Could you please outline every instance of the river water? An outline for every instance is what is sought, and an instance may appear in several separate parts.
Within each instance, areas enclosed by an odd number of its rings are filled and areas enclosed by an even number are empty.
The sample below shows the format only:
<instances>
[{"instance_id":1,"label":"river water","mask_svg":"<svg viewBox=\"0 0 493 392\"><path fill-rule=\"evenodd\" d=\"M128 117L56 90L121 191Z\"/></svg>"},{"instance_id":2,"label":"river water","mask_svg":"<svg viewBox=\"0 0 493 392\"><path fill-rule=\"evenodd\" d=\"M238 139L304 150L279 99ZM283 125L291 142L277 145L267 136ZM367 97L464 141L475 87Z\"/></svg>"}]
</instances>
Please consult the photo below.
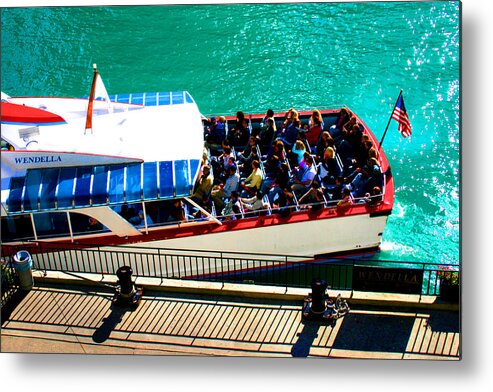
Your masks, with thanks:
<instances>
[{"instance_id":1,"label":"river water","mask_svg":"<svg viewBox=\"0 0 493 392\"><path fill-rule=\"evenodd\" d=\"M402 139L393 120L383 146L391 163L396 185L396 204L384 234L379 259L447 263L459 263L459 163L460 159L459 126L460 93L459 2L363 2L355 3L226 4L217 5L20 8L2 9L1 54L1 88L9 95L43 95L88 96L92 77L92 64L97 63L109 94L131 92L189 90L203 113L264 112L267 108L284 109L291 107L307 109L345 104L361 116L378 138L382 135L399 92L402 88L413 131L412 138Z\"/></svg>"}]
</instances>

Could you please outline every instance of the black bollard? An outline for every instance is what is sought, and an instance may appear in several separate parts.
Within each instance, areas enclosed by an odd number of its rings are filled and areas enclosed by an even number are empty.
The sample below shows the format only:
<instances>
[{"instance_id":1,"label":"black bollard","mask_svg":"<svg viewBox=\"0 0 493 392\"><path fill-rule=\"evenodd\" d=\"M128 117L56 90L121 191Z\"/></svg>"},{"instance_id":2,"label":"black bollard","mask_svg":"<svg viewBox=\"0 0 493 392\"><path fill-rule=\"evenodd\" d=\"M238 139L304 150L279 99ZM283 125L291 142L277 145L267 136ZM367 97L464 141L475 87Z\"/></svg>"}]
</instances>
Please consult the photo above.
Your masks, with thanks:
<instances>
[{"instance_id":1,"label":"black bollard","mask_svg":"<svg viewBox=\"0 0 493 392\"><path fill-rule=\"evenodd\" d=\"M117 270L116 274L118 278L119 287L116 294L115 299L115 303L121 305L139 305L142 295L142 290L135 287L134 283L132 281L132 277L133 271L131 267L127 266L122 266Z\"/></svg>"},{"instance_id":2,"label":"black bollard","mask_svg":"<svg viewBox=\"0 0 493 392\"><path fill-rule=\"evenodd\" d=\"M127 266L123 266L118 269L116 273L119 281L120 289L120 294L125 297L132 296L135 292L134 286L132 281L132 277L133 271L131 267Z\"/></svg>"},{"instance_id":3,"label":"black bollard","mask_svg":"<svg viewBox=\"0 0 493 392\"><path fill-rule=\"evenodd\" d=\"M317 314L323 314L326 309L326 304L325 293L327 286L326 281L317 278L312 281L311 285L312 291L312 297L311 312Z\"/></svg>"}]
</instances>

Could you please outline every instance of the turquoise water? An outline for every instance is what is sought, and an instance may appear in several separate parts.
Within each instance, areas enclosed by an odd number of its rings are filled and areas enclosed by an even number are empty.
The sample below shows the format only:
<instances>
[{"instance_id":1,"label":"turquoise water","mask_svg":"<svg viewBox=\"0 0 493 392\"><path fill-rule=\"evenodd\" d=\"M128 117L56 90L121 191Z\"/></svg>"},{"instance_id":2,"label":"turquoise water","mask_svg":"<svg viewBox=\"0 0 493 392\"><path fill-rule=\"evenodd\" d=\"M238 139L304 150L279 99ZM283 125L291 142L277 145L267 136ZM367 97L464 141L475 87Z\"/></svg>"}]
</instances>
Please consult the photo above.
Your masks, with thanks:
<instances>
[{"instance_id":1,"label":"turquoise water","mask_svg":"<svg viewBox=\"0 0 493 392\"><path fill-rule=\"evenodd\" d=\"M334 3L166 6L2 9L1 84L3 91L11 95L47 95L88 96L92 77L91 64L96 62L110 94L150 91L189 90L203 113L263 112L267 109L310 108L345 104L359 114L378 137L382 135L401 88L413 129L412 139L402 139L393 120L385 139L384 148L391 163L396 185L396 205L383 237L380 259L448 263L459 263L459 7L459 2Z\"/></svg>"}]
</instances>

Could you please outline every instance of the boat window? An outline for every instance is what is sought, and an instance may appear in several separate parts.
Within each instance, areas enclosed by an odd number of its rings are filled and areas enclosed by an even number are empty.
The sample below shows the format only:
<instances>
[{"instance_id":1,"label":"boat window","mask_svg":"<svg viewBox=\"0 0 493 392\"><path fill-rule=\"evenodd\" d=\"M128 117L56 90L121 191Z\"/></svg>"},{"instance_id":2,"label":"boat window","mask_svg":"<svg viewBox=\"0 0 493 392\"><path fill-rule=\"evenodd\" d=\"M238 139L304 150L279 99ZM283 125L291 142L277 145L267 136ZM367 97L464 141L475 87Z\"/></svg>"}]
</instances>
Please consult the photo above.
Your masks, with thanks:
<instances>
[{"instance_id":1,"label":"boat window","mask_svg":"<svg viewBox=\"0 0 493 392\"><path fill-rule=\"evenodd\" d=\"M63 212L47 212L43 213L39 213L33 214L33 218L36 230L36 234L38 238L46 238L62 236L70 236L70 232L67 218L67 214Z\"/></svg>"},{"instance_id":2,"label":"boat window","mask_svg":"<svg viewBox=\"0 0 493 392\"><path fill-rule=\"evenodd\" d=\"M92 169L89 167L78 167L77 170L76 177L75 192L74 203L76 207L82 207L90 205L90 189Z\"/></svg>"},{"instance_id":3,"label":"boat window","mask_svg":"<svg viewBox=\"0 0 493 392\"><path fill-rule=\"evenodd\" d=\"M8 206L9 212L22 212L22 192L24 187L25 181L25 177L13 177L10 182L10 191L8 201Z\"/></svg>"},{"instance_id":4,"label":"boat window","mask_svg":"<svg viewBox=\"0 0 493 392\"><path fill-rule=\"evenodd\" d=\"M126 178L126 201L129 202L136 201L141 199L141 173L142 165L131 165L127 167Z\"/></svg>"},{"instance_id":5,"label":"boat window","mask_svg":"<svg viewBox=\"0 0 493 392\"><path fill-rule=\"evenodd\" d=\"M140 93L136 94L131 94L131 103L137 105L143 105L144 101L143 97L143 93Z\"/></svg>"},{"instance_id":6,"label":"boat window","mask_svg":"<svg viewBox=\"0 0 493 392\"><path fill-rule=\"evenodd\" d=\"M172 104L183 104L184 102L184 95L183 91L179 91L177 92L172 92Z\"/></svg>"},{"instance_id":7,"label":"boat window","mask_svg":"<svg viewBox=\"0 0 493 392\"><path fill-rule=\"evenodd\" d=\"M168 197L173 197L173 167L172 162L168 161L159 162L159 184L160 196L161 198Z\"/></svg>"},{"instance_id":8,"label":"boat window","mask_svg":"<svg viewBox=\"0 0 493 392\"><path fill-rule=\"evenodd\" d=\"M6 151L10 151L14 150L14 147L9 143L6 140L2 139L1 140L1 150Z\"/></svg>"},{"instance_id":9,"label":"boat window","mask_svg":"<svg viewBox=\"0 0 493 392\"><path fill-rule=\"evenodd\" d=\"M158 101L159 105L170 105L171 103L171 94L168 92L163 92L159 93Z\"/></svg>"},{"instance_id":10,"label":"boat window","mask_svg":"<svg viewBox=\"0 0 493 392\"><path fill-rule=\"evenodd\" d=\"M92 205L103 205L107 203L108 193L107 195L108 183L108 173L109 169L105 166L95 166L93 172L93 181L91 194L92 196Z\"/></svg>"},{"instance_id":11,"label":"boat window","mask_svg":"<svg viewBox=\"0 0 493 392\"><path fill-rule=\"evenodd\" d=\"M110 203L120 203L124 202L124 171L125 167L121 165L116 165L111 167L110 171L109 198Z\"/></svg>"},{"instance_id":12,"label":"boat window","mask_svg":"<svg viewBox=\"0 0 493 392\"><path fill-rule=\"evenodd\" d=\"M156 199L158 190L157 185L157 162L145 162L143 165L144 174L143 179L143 197L145 200L152 199Z\"/></svg>"},{"instance_id":13,"label":"boat window","mask_svg":"<svg viewBox=\"0 0 493 392\"><path fill-rule=\"evenodd\" d=\"M59 174L59 168L50 168L43 171L41 188L40 197L40 209L55 209L55 204L56 188L58 180Z\"/></svg>"},{"instance_id":14,"label":"boat window","mask_svg":"<svg viewBox=\"0 0 493 392\"><path fill-rule=\"evenodd\" d=\"M95 219L86 215L73 212L69 212L73 234L74 236L79 235L99 233L106 231L110 231Z\"/></svg>"},{"instance_id":15,"label":"boat window","mask_svg":"<svg viewBox=\"0 0 493 392\"><path fill-rule=\"evenodd\" d=\"M65 208L72 207L73 194L75 173L76 173L76 168L72 168L62 168L60 169L58 190L57 195L58 208Z\"/></svg>"},{"instance_id":16,"label":"boat window","mask_svg":"<svg viewBox=\"0 0 493 392\"><path fill-rule=\"evenodd\" d=\"M153 92L149 92L145 94L145 98L144 105L147 106L156 106L157 102L157 93Z\"/></svg>"},{"instance_id":17,"label":"boat window","mask_svg":"<svg viewBox=\"0 0 493 392\"><path fill-rule=\"evenodd\" d=\"M38 209L38 199L39 191L41 176L41 172L37 170L28 171L26 175L26 179L24 197L24 211L32 211Z\"/></svg>"},{"instance_id":18,"label":"boat window","mask_svg":"<svg viewBox=\"0 0 493 392\"><path fill-rule=\"evenodd\" d=\"M191 181L189 178L188 160L179 160L174 162L175 180L176 196L186 196L190 195L190 185Z\"/></svg>"},{"instance_id":19,"label":"boat window","mask_svg":"<svg viewBox=\"0 0 493 392\"><path fill-rule=\"evenodd\" d=\"M26 240L30 240L34 239L34 235L30 215L25 215L9 216L1 217L1 236L2 242L21 241Z\"/></svg>"},{"instance_id":20,"label":"boat window","mask_svg":"<svg viewBox=\"0 0 493 392\"><path fill-rule=\"evenodd\" d=\"M187 91L186 94L186 102L189 103L194 103L194 101L190 94Z\"/></svg>"}]
</instances>

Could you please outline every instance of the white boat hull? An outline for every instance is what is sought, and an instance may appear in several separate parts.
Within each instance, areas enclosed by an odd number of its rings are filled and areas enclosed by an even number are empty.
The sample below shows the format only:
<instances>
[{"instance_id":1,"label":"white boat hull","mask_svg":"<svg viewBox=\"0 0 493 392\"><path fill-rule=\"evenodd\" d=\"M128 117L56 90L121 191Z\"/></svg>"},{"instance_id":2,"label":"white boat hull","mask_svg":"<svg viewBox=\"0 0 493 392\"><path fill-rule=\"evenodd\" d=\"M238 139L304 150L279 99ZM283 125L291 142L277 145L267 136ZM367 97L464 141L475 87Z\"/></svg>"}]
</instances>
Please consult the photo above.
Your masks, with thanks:
<instances>
[{"instance_id":1,"label":"white boat hull","mask_svg":"<svg viewBox=\"0 0 493 392\"><path fill-rule=\"evenodd\" d=\"M344 252L359 252L366 249L376 249L381 243L381 237L387 221L387 216L372 217L368 214L360 215L344 216L327 219L317 219L301 222L276 225L257 226L253 228L197 235L181 238L174 238L149 242L143 242L131 244L138 247L189 250L204 250L211 251L256 253L313 257L318 255L333 254Z\"/></svg>"}]
</instances>

